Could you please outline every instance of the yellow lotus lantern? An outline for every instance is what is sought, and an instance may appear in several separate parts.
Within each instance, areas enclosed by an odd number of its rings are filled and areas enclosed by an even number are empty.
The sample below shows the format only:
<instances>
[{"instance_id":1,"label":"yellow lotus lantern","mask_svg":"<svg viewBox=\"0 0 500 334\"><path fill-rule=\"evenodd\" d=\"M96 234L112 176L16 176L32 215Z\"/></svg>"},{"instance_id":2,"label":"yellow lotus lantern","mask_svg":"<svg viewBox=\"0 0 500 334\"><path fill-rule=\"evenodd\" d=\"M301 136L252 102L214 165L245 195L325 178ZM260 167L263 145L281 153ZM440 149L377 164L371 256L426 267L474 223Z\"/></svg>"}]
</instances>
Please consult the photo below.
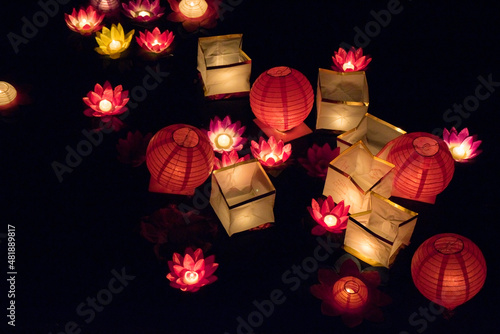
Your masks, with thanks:
<instances>
[{"instance_id":1,"label":"yellow lotus lantern","mask_svg":"<svg viewBox=\"0 0 500 334\"><path fill-rule=\"evenodd\" d=\"M120 57L123 52L130 46L131 41L135 31L134 29L126 34L125 33L120 23L118 25L112 24L111 29L106 28L108 27L103 27L101 32L97 32L96 40L99 46L95 49L99 54L108 56L112 59L116 59Z\"/></svg>"}]
</instances>

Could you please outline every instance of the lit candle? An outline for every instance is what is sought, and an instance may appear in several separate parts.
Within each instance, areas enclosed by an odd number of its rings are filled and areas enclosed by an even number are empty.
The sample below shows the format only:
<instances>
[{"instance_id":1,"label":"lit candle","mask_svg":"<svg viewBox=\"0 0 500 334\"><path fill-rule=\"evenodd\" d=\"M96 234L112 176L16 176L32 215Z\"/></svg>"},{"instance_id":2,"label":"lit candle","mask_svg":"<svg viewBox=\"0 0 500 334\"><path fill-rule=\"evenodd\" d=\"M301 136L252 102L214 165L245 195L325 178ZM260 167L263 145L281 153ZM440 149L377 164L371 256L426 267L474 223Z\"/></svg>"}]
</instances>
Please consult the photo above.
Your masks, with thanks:
<instances>
[{"instance_id":1,"label":"lit candle","mask_svg":"<svg viewBox=\"0 0 500 334\"><path fill-rule=\"evenodd\" d=\"M223 149L230 147L232 141L231 137L226 134L220 134L217 138L217 140L216 140L218 148Z\"/></svg>"},{"instance_id":2,"label":"lit candle","mask_svg":"<svg viewBox=\"0 0 500 334\"><path fill-rule=\"evenodd\" d=\"M352 280L348 281L347 281L344 286L344 289L347 293L352 294L357 293L359 290L359 284L356 282Z\"/></svg>"},{"instance_id":3,"label":"lit candle","mask_svg":"<svg viewBox=\"0 0 500 334\"><path fill-rule=\"evenodd\" d=\"M206 11L208 7L206 1L202 0L182 0L179 4L179 9L181 13L185 16L189 18L196 18L200 17L205 14Z\"/></svg>"},{"instance_id":4,"label":"lit candle","mask_svg":"<svg viewBox=\"0 0 500 334\"><path fill-rule=\"evenodd\" d=\"M147 17L151 16L151 13L147 11L143 11L145 10L138 12L137 15L141 17Z\"/></svg>"},{"instance_id":5,"label":"lit candle","mask_svg":"<svg viewBox=\"0 0 500 334\"><path fill-rule=\"evenodd\" d=\"M116 51L120 49L121 47L121 42L119 41L113 40L109 43L109 47L110 51Z\"/></svg>"},{"instance_id":6,"label":"lit candle","mask_svg":"<svg viewBox=\"0 0 500 334\"><path fill-rule=\"evenodd\" d=\"M460 160L464 158L465 158L466 154L466 150L460 145L455 147L451 150L452 155L455 160Z\"/></svg>"},{"instance_id":7,"label":"lit candle","mask_svg":"<svg viewBox=\"0 0 500 334\"><path fill-rule=\"evenodd\" d=\"M324 217L324 221L327 226L330 227L335 226L337 223L337 218L333 215L328 215Z\"/></svg>"},{"instance_id":8,"label":"lit candle","mask_svg":"<svg viewBox=\"0 0 500 334\"><path fill-rule=\"evenodd\" d=\"M270 153L266 155L264 159L265 159L265 161L269 160L271 157L276 163L279 159L279 158L276 154L272 153Z\"/></svg>"},{"instance_id":9,"label":"lit candle","mask_svg":"<svg viewBox=\"0 0 500 334\"><path fill-rule=\"evenodd\" d=\"M87 23L88 21L84 18L80 21L79 21L78 25L81 29L82 28L89 23Z\"/></svg>"},{"instance_id":10,"label":"lit candle","mask_svg":"<svg viewBox=\"0 0 500 334\"><path fill-rule=\"evenodd\" d=\"M111 110L112 108L112 103L109 101L105 99L104 99L99 102L99 109L104 112L107 112Z\"/></svg>"},{"instance_id":11,"label":"lit candle","mask_svg":"<svg viewBox=\"0 0 500 334\"><path fill-rule=\"evenodd\" d=\"M184 275L184 282L187 284L194 284L198 282L199 280L199 276L197 272L191 271L186 271Z\"/></svg>"},{"instance_id":12,"label":"lit candle","mask_svg":"<svg viewBox=\"0 0 500 334\"><path fill-rule=\"evenodd\" d=\"M159 45L160 44L156 38L152 44L152 46Z\"/></svg>"},{"instance_id":13,"label":"lit candle","mask_svg":"<svg viewBox=\"0 0 500 334\"><path fill-rule=\"evenodd\" d=\"M343 70L346 71L348 69L353 70L355 69L353 64L349 61L349 62L343 64Z\"/></svg>"}]
</instances>

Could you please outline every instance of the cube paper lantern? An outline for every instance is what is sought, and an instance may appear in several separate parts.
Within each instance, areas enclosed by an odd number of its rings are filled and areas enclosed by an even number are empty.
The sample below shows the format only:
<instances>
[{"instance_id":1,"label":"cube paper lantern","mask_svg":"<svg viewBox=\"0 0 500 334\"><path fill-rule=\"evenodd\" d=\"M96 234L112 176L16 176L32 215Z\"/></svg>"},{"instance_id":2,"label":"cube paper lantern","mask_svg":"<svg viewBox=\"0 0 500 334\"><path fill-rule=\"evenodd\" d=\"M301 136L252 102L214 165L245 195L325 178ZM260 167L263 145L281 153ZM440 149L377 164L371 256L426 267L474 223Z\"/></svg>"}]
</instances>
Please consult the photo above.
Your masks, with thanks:
<instances>
[{"instance_id":1,"label":"cube paper lantern","mask_svg":"<svg viewBox=\"0 0 500 334\"><path fill-rule=\"evenodd\" d=\"M368 113L367 112L356 127L337 136L337 145L340 149L341 152L360 140L362 140L372 154L377 155L382 148L392 140L406 133L405 131L386 122Z\"/></svg>"},{"instance_id":2,"label":"cube paper lantern","mask_svg":"<svg viewBox=\"0 0 500 334\"><path fill-rule=\"evenodd\" d=\"M408 245L417 221L418 214L407 209L371 191L370 196L370 210L350 215L347 226L344 242L344 249L348 252L362 260L374 266L383 266L388 268L394 261L400 249Z\"/></svg>"},{"instance_id":3,"label":"cube paper lantern","mask_svg":"<svg viewBox=\"0 0 500 334\"><path fill-rule=\"evenodd\" d=\"M235 233L247 230L254 227L267 223L274 222L274 215L275 189L267 175L258 161L254 159L245 161L226 167L214 171L212 175L212 186L210 202L214 210L229 236Z\"/></svg>"},{"instance_id":4,"label":"cube paper lantern","mask_svg":"<svg viewBox=\"0 0 500 334\"><path fill-rule=\"evenodd\" d=\"M253 84L250 93L250 106L257 119L256 124L265 132L268 137L274 136L278 140L289 141L312 132L303 122L307 117L311 111L314 103L314 95L311 84L303 74L295 69L284 66L278 66L270 69L260 75Z\"/></svg>"},{"instance_id":5,"label":"cube paper lantern","mask_svg":"<svg viewBox=\"0 0 500 334\"><path fill-rule=\"evenodd\" d=\"M227 35L199 38L198 43L198 68L203 82L204 90L204 94L207 99L219 99L242 96L248 96L250 89L251 59L242 50L242 34Z\"/></svg>"},{"instance_id":6,"label":"cube paper lantern","mask_svg":"<svg viewBox=\"0 0 500 334\"><path fill-rule=\"evenodd\" d=\"M436 195L440 193L447 187L453 176L455 163L446 143L437 136L423 132L407 133L399 137L388 143L381 153L385 153L388 151L386 160L395 165L394 174L393 190L392 195L395 196L428 203L435 203Z\"/></svg>"},{"instance_id":7,"label":"cube paper lantern","mask_svg":"<svg viewBox=\"0 0 500 334\"><path fill-rule=\"evenodd\" d=\"M350 214L367 210L369 202L369 192L374 191L385 197L390 197L392 190L392 171L394 165L373 155L362 141L359 141L331 161L329 165L323 192L325 196L331 195L335 203L337 203L343 200L345 205L350 205Z\"/></svg>"},{"instance_id":8,"label":"cube paper lantern","mask_svg":"<svg viewBox=\"0 0 500 334\"><path fill-rule=\"evenodd\" d=\"M200 130L192 126L184 124L175 124L166 127L157 132L149 142L146 154L146 162L151 175L149 191L156 192L189 195L193 195L196 187L200 186L209 177L213 167L214 159L214 153L207 135Z\"/></svg>"},{"instance_id":9,"label":"cube paper lantern","mask_svg":"<svg viewBox=\"0 0 500 334\"><path fill-rule=\"evenodd\" d=\"M364 71L348 72L339 72L323 69L319 69L317 92L316 99L317 117L316 128L329 130L346 131L355 128L364 116L368 109L369 101L368 86L365 73Z\"/></svg>"},{"instance_id":10,"label":"cube paper lantern","mask_svg":"<svg viewBox=\"0 0 500 334\"><path fill-rule=\"evenodd\" d=\"M482 288L486 279L487 268L484 256L478 246L469 239L460 235L452 233L442 233L429 238L420 245L412 258L411 267L412 278L417 289L428 299L435 303L443 306L450 311L474 297Z\"/></svg>"}]
</instances>

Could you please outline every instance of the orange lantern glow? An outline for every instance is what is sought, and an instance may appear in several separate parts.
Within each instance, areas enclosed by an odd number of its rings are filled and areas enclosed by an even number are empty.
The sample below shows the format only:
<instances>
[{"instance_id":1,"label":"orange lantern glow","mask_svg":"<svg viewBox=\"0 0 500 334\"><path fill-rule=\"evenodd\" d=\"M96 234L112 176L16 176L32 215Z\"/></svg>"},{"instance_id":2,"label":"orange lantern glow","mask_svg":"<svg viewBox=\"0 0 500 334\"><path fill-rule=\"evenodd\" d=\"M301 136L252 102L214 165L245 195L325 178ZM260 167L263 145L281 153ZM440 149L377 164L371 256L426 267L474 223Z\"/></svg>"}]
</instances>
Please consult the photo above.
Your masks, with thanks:
<instances>
[{"instance_id":1,"label":"orange lantern glow","mask_svg":"<svg viewBox=\"0 0 500 334\"><path fill-rule=\"evenodd\" d=\"M454 161L446 143L437 136L423 132L407 133L399 137L388 143L389 148L386 160L395 165L392 196L400 197L433 204L437 195L445 189L453 177L454 171ZM387 151L385 147L381 152Z\"/></svg>"},{"instance_id":2,"label":"orange lantern glow","mask_svg":"<svg viewBox=\"0 0 500 334\"><path fill-rule=\"evenodd\" d=\"M198 18L204 15L208 8L208 5L206 1L202 0L182 0L179 4L179 9L182 14L188 18Z\"/></svg>"},{"instance_id":3,"label":"orange lantern glow","mask_svg":"<svg viewBox=\"0 0 500 334\"><path fill-rule=\"evenodd\" d=\"M108 13L112 13L118 10L120 5L120 1L118 0L91 0L91 5L95 8L97 8L100 12L108 14Z\"/></svg>"},{"instance_id":4,"label":"orange lantern glow","mask_svg":"<svg viewBox=\"0 0 500 334\"><path fill-rule=\"evenodd\" d=\"M257 119L256 124L269 136L274 136L279 140L289 141L312 131L303 123L311 111L314 101L314 95L311 84L303 74L292 68L281 66L272 68L261 74L254 83L250 91L250 106Z\"/></svg>"},{"instance_id":5,"label":"orange lantern glow","mask_svg":"<svg viewBox=\"0 0 500 334\"><path fill-rule=\"evenodd\" d=\"M341 314L358 314L363 312L365 306L368 302L368 288L361 280L353 276L347 276L339 279L334 285L332 290L333 296L333 307Z\"/></svg>"},{"instance_id":6,"label":"orange lantern glow","mask_svg":"<svg viewBox=\"0 0 500 334\"><path fill-rule=\"evenodd\" d=\"M15 88L9 83L4 81L0 81L0 108L4 107L5 108L6 108L12 105L17 96L17 92Z\"/></svg>"},{"instance_id":7,"label":"orange lantern glow","mask_svg":"<svg viewBox=\"0 0 500 334\"><path fill-rule=\"evenodd\" d=\"M480 249L468 238L452 233L444 233L433 236L420 245L412 258L411 271L414 283L418 290L427 298L433 302L443 306L450 311L474 297L480 290L485 282L487 269L484 257Z\"/></svg>"},{"instance_id":8,"label":"orange lantern glow","mask_svg":"<svg viewBox=\"0 0 500 334\"><path fill-rule=\"evenodd\" d=\"M207 179L211 172L213 167L214 155L212 147L206 135L200 130L192 126L183 124L173 124L162 129L153 136L148 146L146 154L146 160L147 166L151 174L151 179L148 191L157 192L190 195L194 194L195 188L201 185Z\"/></svg>"}]
</instances>

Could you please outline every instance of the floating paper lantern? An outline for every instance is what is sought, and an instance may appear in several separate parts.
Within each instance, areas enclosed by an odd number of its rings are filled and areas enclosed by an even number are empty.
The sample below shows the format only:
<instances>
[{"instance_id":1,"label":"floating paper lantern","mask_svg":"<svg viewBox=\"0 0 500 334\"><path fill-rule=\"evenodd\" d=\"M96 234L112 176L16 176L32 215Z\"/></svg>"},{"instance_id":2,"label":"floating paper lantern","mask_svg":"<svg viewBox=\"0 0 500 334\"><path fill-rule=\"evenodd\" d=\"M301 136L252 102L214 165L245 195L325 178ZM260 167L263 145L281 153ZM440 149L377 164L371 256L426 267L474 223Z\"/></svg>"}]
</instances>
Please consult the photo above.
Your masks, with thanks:
<instances>
[{"instance_id":1,"label":"floating paper lantern","mask_svg":"<svg viewBox=\"0 0 500 334\"><path fill-rule=\"evenodd\" d=\"M480 291L485 281L487 269L484 257L477 245L467 238L453 233L444 233L433 236L420 245L412 258L411 271L414 283L418 290L428 299L437 304L441 305L450 310L468 301Z\"/></svg>"},{"instance_id":2,"label":"floating paper lantern","mask_svg":"<svg viewBox=\"0 0 500 334\"><path fill-rule=\"evenodd\" d=\"M15 88L9 83L4 81L0 81L0 107L7 107L14 102L17 96L17 92Z\"/></svg>"},{"instance_id":3,"label":"floating paper lantern","mask_svg":"<svg viewBox=\"0 0 500 334\"><path fill-rule=\"evenodd\" d=\"M386 160L395 165L394 172L393 192L392 195L395 196L428 203L435 203L436 196L444 190L452 179L454 172L454 160L445 142L435 135L423 132L416 132L403 135L390 142L388 145L388 152Z\"/></svg>"},{"instance_id":4,"label":"floating paper lantern","mask_svg":"<svg viewBox=\"0 0 500 334\"><path fill-rule=\"evenodd\" d=\"M200 74L203 84L204 94L207 99L215 100L234 97L248 96L250 89L251 58L242 51L242 34L232 34L227 35L198 38L198 53L197 68Z\"/></svg>"},{"instance_id":5,"label":"floating paper lantern","mask_svg":"<svg viewBox=\"0 0 500 334\"><path fill-rule=\"evenodd\" d=\"M358 314L363 312L364 308L368 302L368 288L361 280L353 276L348 276L339 279L334 285L332 290L333 298L333 307L337 309L342 314Z\"/></svg>"},{"instance_id":6,"label":"floating paper lantern","mask_svg":"<svg viewBox=\"0 0 500 334\"><path fill-rule=\"evenodd\" d=\"M149 189L152 192L157 192L188 195L194 194L195 188L201 185L208 177L212 171L214 155L211 145L206 135L200 130L192 126L183 124L175 124L166 127L157 132L150 141L147 149L146 158L147 166L151 174L151 178Z\"/></svg>"},{"instance_id":7,"label":"floating paper lantern","mask_svg":"<svg viewBox=\"0 0 500 334\"><path fill-rule=\"evenodd\" d=\"M122 3L122 5L125 15L137 22L150 22L155 20L163 16L165 8L161 7L159 0L133 0L126 3Z\"/></svg>"},{"instance_id":8,"label":"floating paper lantern","mask_svg":"<svg viewBox=\"0 0 500 334\"><path fill-rule=\"evenodd\" d=\"M236 233L248 230L266 223L274 222L274 215L275 189L269 178L258 161L254 159L235 164L231 166L222 168L214 171L212 175L212 186L210 202L214 210L229 236Z\"/></svg>"},{"instance_id":9,"label":"floating paper lantern","mask_svg":"<svg viewBox=\"0 0 500 334\"><path fill-rule=\"evenodd\" d=\"M90 35L102 28L101 23L105 16L104 14L100 14L91 6L89 6L85 9L81 8L78 12L73 8L72 14L65 14L65 21L68 27L73 31L85 36Z\"/></svg>"},{"instance_id":10,"label":"floating paper lantern","mask_svg":"<svg viewBox=\"0 0 500 334\"><path fill-rule=\"evenodd\" d=\"M316 100L317 116L316 128L339 131L346 131L354 128L361 120L367 112L369 104L369 99L368 86L365 73L364 71L348 72L339 72L323 69L319 69Z\"/></svg>"},{"instance_id":11,"label":"floating paper lantern","mask_svg":"<svg viewBox=\"0 0 500 334\"><path fill-rule=\"evenodd\" d=\"M291 144L286 144L286 146L282 140L277 141L272 135L267 142L263 137L260 137L259 143L253 141L251 143L251 150L252 154L263 166L270 167L277 167L283 164L287 161L290 156L292 152L292 148Z\"/></svg>"},{"instance_id":12,"label":"floating paper lantern","mask_svg":"<svg viewBox=\"0 0 500 334\"><path fill-rule=\"evenodd\" d=\"M273 135L278 139L282 139L288 141L311 132L311 131L303 122L307 117L311 111L314 101L314 94L311 85L306 77L298 71L289 67L282 66L272 68L263 73L257 78L252 87L250 93L250 105L253 112L257 118L256 122L259 126L269 137Z\"/></svg>"},{"instance_id":13,"label":"floating paper lantern","mask_svg":"<svg viewBox=\"0 0 500 334\"><path fill-rule=\"evenodd\" d=\"M337 136L337 147L340 147L341 152L360 140L362 140L369 149L373 155L377 155L381 149L385 147L390 141L406 133L407 132L386 122L368 113L367 112L356 127Z\"/></svg>"},{"instance_id":14,"label":"floating paper lantern","mask_svg":"<svg viewBox=\"0 0 500 334\"><path fill-rule=\"evenodd\" d=\"M96 52L102 55L108 56L112 59L116 59L120 57L123 52L126 51L130 44L135 31L136 30L132 30L126 34L125 33L121 24L119 22L118 25L112 24L111 29L103 27L101 32L97 32L95 37L98 44L98 47L95 48Z\"/></svg>"},{"instance_id":15,"label":"floating paper lantern","mask_svg":"<svg viewBox=\"0 0 500 334\"><path fill-rule=\"evenodd\" d=\"M333 66L332 64L332 69L336 71L342 72L346 72L361 71L365 69L370 62L371 62L372 58L363 54L363 49L361 48L356 49L355 47L351 47L351 48L347 53L344 48L339 48L339 50L334 52L334 56L332 56Z\"/></svg>"},{"instance_id":16,"label":"floating paper lantern","mask_svg":"<svg viewBox=\"0 0 500 334\"><path fill-rule=\"evenodd\" d=\"M474 158L482 152L479 147L482 142L481 140L476 140L476 135L469 135L468 128L464 128L459 133L453 126L449 132L446 128L443 131L443 139L447 145L454 160L461 163L469 161Z\"/></svg>"},{"instance_id":17,"label":"floating paper lantern","mask_svg":"<svg viewBox=\"0 0 500 334\"><path fill-rule=\"evenodd\" d=\"M330 162L322 195L327 196L331 195L334 201L338 203L343 200L345 205L349 205L351 214L368 210L371 190L385 197L390 197L392 190L392 171L394 165L373 155L362 141L360 141L343 152Z\"/></svg>"},{"instance_id":18,"label":"floating paper lantern","mask_svg":"<svg viewBox=\"0 0 500 334\"><path fill-rule=\"evenodd\" d=\"M194 292L198 291L202 287L216 281L218 277L214 275L214 273L218 267L218 263L214 263L216 256L212 255L205 258L202 249L198 248L195 252L191 248L187 248L183 257L180 253L174 253L172 260L167 262L170 270L166 277L170 282L170 286L180 289L181 291Z\"/></svg>"},{"instance_id":19,"label":"floating paper lantern","mask_svg":"<svg viewBox=\"0 0 500 334\"><path fill-rule=\"evenodd\" d=\"M155 27L152 32L145 30L145 32L139 32L139 36L136 36L136 40L139 45L146 51L158 54L166 52L174 39L174 35L172 31L166 30L162 33L159 28Z\"/></svg>"},{"instance_id":20,"label":"floating paper lantern","mask_svg":"<svg viewBox=\"0 0 500 334\"><path fill-rule=\"evenodd\" d=\"M179 4L179 9L182 14L188 18L198 18L204 15L208 8L208 3L204 0L181 0Z\"/></svg>"},{"instance_id":21,"label":"floating paper lantern","mask_svg":"<svg viewBox=\"0 0 500 334\"><path fill-rule=\"evenodd\" d=\"M96 8L100 11L104 13L111 13L116 11L119 9L120 1L118 0L91 0L91 5Z\"/></svg>"},{"instance_id":22,"label":"floating paper lantern","mask_svg":"<svg viewBox=\"0 0 500 334\"><path fill-rule=\"evenodd\" d=\"M383 266L389 268L394 261L400 249L410 244L410 240L417 221L418 214L403 207L371 191L369 210L350 215L347 223L346 234L344 240L344 249L361 260L374 266Z\"/></svg>"}]
</instances>

